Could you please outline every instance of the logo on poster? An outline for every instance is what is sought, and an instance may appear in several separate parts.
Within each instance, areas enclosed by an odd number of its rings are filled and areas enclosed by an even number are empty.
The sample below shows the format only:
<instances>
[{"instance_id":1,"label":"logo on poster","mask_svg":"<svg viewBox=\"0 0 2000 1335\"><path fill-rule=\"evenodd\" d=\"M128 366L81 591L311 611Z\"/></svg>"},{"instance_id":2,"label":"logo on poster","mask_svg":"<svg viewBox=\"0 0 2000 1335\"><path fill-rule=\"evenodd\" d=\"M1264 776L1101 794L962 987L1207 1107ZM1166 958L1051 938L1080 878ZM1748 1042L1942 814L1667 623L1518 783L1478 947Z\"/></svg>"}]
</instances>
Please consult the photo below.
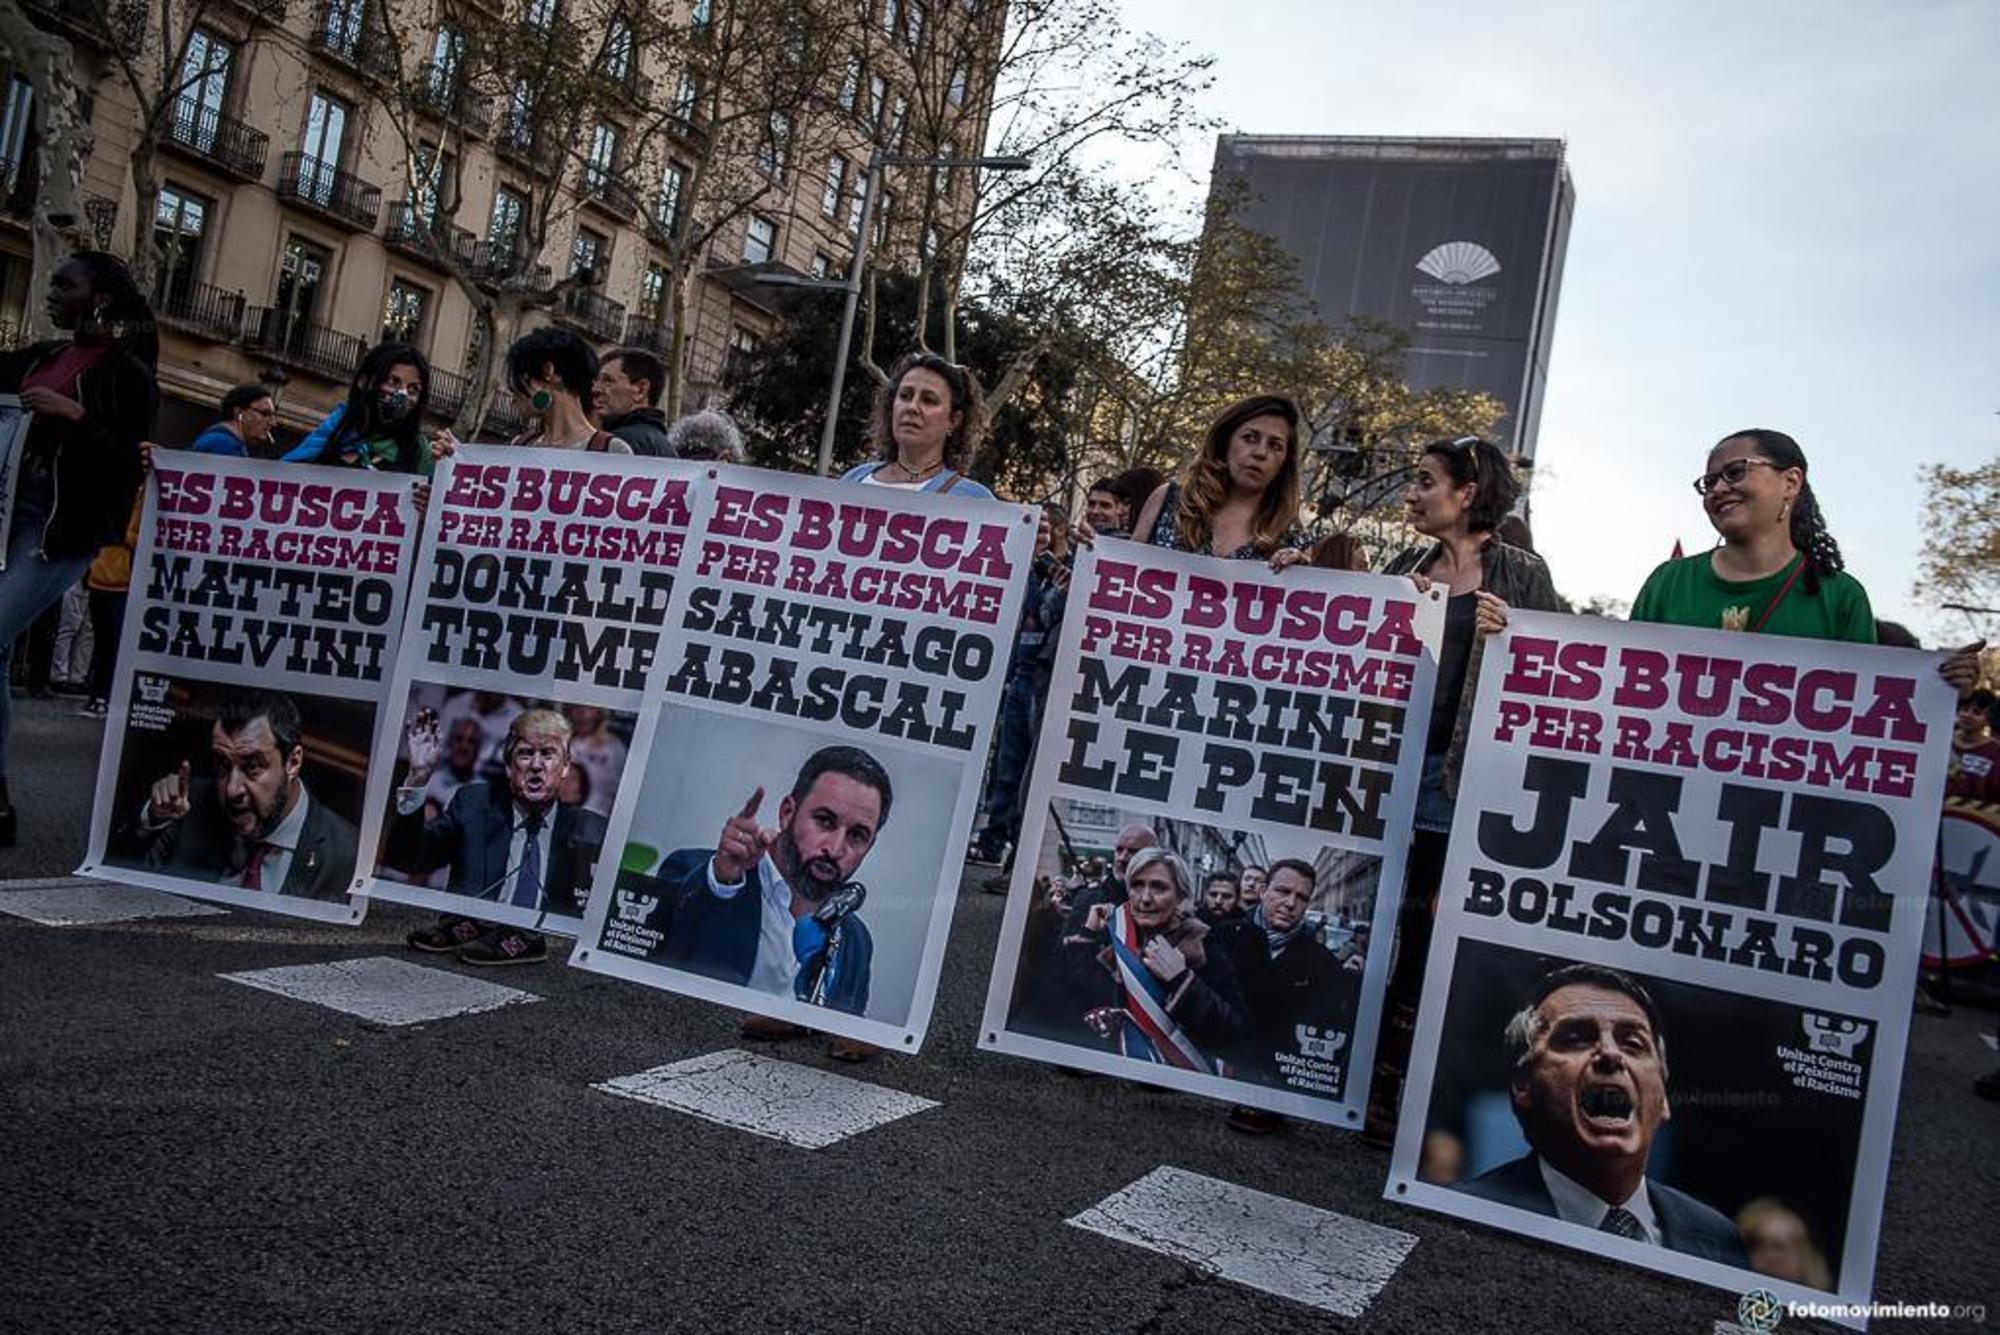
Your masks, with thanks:
<instances>
[{"instance_id":1,"label":"logo on poster","mask_svg":"<svg viewBox=\"0 0 2000 1335\"><path fill-rule=\"evenodd\" d=\"M1776 1294L1768 1290L1758 1289L1744 1293L1739 1300L1737 1311L1739 1325L1749 1331L1762 1333L1774 1330L1783 1318L1784 1308Z\"/></svg>"},{"instance_id":2,"label":"logo on poster","mask_svg":"<svg viewBox=\"0 0 2000 1335\"><path fill-rule=\"evenodd\" d=\"M1868 1035L1870 1028L1868 1022L1840 1017L1807 1012L1801 1016L1802 1026L1807 1037L1810 1049L1852 1059L1857 1047Z\"/></svg>"},{"instance_id":3,"label":"logo on poster","mask_svg":"<svg viewBox=\"0 0 2000 1335\"><path fill-rule=\"evenodd\" d=\"M143 702L149 705L161 705L165 700L171 686L168 678L140 674L135 676L134 687Z\"/></svg>"},{"instance_id":4,"label":"logo on poster","mask_svg":"<svg viewBox=\"0 0 2000 1335\"><path fill-rule=\"evenodd\" d=\"M631 923L644 923L657 907L659 900L657 896L638 895L621 889L615 892L616 914L621 921Z\"/></svg>"}]
</instances>

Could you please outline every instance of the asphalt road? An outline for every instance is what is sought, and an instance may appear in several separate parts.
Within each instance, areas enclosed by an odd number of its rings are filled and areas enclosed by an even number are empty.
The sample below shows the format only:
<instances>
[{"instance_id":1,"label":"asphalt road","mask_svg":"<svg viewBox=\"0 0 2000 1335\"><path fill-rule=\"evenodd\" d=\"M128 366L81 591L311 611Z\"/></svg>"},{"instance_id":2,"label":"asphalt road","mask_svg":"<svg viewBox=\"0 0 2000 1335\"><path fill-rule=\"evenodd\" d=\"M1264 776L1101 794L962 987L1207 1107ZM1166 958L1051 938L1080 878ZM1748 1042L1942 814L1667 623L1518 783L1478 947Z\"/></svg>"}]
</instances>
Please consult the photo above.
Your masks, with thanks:
<instances>
[{"instance_id":1,"label":"asphalt road","mask_svg":"<svg viewBox=\"0 0 2000 1335\"><path fill-rule=\"evenodd\" d=\"M254 913L54 930L0 915L0 1331L380 1332L385 1331L1069 1332L1366 1331L1700 1332L1734 1316L1735 1298L1384 1202L1386 1159L1346 1133L1309 1126L1261 1140L1231 1134L1216 1104L975 1051L975 1033L1002 905L967 879L936 1019L922 1056L840 1068L813 1041L786 1045L782 1056L937 1100L942 1105L813 1152L593 1090L594 1082L740 1044L732 1012L549 964L499 972L544 1002L394 1029L220 980L226 972L394 953L418 913L378 903L360 929L321 927ZM1968 1081L1996 1058L1978 1037L1990 1014L1915 1021L1877 1279L1880 1298L1982 1304L2000 1321L2000 1107L1973 1099ZM1180 1262L1064 1225L1065 1220L1165 1164L1413 1233L1419 1242L1361 1319L1350 1320L1207 1276ZM73 718L74 703L16 702L15 758L24 844L0 855L0 879L67 873L81 852L100 726ZM1885 1320L1877 1331L1970 1331L1971 1324Z\"/></svg>"}]
</instances>

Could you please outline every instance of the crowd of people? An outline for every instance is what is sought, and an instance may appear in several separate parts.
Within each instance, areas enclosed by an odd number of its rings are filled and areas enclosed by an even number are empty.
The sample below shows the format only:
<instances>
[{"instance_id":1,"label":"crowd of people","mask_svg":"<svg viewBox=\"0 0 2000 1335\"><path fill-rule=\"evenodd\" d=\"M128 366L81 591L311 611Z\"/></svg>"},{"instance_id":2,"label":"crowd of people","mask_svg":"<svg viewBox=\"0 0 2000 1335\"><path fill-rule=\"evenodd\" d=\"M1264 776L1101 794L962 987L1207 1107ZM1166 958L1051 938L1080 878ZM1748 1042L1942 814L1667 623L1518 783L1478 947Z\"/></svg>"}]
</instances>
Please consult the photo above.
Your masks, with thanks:
<instances>
[{"instance_id":1,"label":"crowd of people","mask_svg":"<svg viewBox=\"0 0 2000 1335\"><path fill-rule=\"evenodd\" d=\"M5 570L0 572L0 644L10 648L82 583L100 645L115 645L143 472L157 414L157 341L149 305L119 259L80 251L55 271L46 304L61 338L23 348L0 361L0 393L16 394L33 419L11 508ZM976 859L1001 861L1015 841L1074 550L1112 533L1164 549L1289 566L1370 569L1369 555L1350 534L1310 540L1301 504L1301 412L1285 394L1253 393L1221 412L1175 477L1141 469L1093 481L1076 523L1052 506L1040 531L1027 609L1013 647ZM1425 445L1404 496L1407 524L1426 541L1381 560L1379 569L1449 593L1385 1031L1379 1046L1369 1133L1386 1137L1399 1096L1484 642L1515 609L1558 610L1551 573L1514 514L1522 486L1508 455L1486 439L1463 437ZM1800 445L1779 430L1731 431L1709 450L1693 486L1719 541L1712 550L1663 563L1636 593L1633 620L1864 643L1878 639L1868 598L1827 529ZM1269 867L1249 914L1210 925L1187 867L1167 852L1139 860L1137 848L1063 923L1063 952L1114 1018L1137 1003L1132 988L1160 985L1186 1016L1185 1035L1227 1046L1250 1020L1244 978L1275 969L1306 940L1272 892L1290 878ZM527 332L506 351L505 382L531 424L512 443L586 451L740 461L743 438L725 416L703 412L668 425L658 407L666 369L649 350L619 347L600 357L580 337L553 325ZM845 474L846 483L976 497L992 494L964 471L986 425L981 389L971 371L929 353L910 354L892 367L869 424L876 457ZM455 441L424 428L434 377L420 350L385 341L360 360L345 399L284 459L425 476ZM217 421L185 447L229 456L267 453L278 412L269 386L249 384L223 395ZM7 783L8 705L0 692L0 848L15 842L18 820ZM1979 645L1952 653L1942 671L1964 697L1977 685ZM1146 940L1138 962L1104 956L1121 912ZM489 945L510 958L541 958L528 933L509 928ZM1992 781L1991 751L1963 746L1960 779ZM93 708L110 695L111 659L90 670ZM750 1037L785 1037L797 1027L753 1020ZM1231 944L1185 948L1207 934Z\"/></svg>"}]
</instances>

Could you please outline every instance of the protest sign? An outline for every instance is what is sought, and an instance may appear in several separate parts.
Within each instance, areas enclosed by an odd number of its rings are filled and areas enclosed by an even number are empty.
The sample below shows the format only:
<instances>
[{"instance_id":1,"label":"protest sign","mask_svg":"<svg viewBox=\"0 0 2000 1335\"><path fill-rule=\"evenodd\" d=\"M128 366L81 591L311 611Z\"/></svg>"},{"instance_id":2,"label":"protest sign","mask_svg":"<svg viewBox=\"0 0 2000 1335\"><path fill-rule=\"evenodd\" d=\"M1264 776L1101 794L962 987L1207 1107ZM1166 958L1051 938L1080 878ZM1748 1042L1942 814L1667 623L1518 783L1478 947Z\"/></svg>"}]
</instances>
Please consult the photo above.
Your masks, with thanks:
<instances>
[{"instance_id":1,"label":"protest sign","mask_svg":"<svg viewBox=\"0 0 2000 1335\"><path fill-rule=\"evenodd\" d=\"M605 824L625 775L632 728L657 654L688 517L687 488L698 467L672 460L548 449L465 445L440 463L425 526L402 655L389 693L392 721L380 737L368 803L383 825L380 846L371 848L372 894L490 921L574 935L605 843Z\"/></svg>"},{"instance_id":2,"label":"protest sign","mask_svg":"<svg viewBox=\"0 0 2000 1335\"><path fill-rule=\"evenodd\" d=\"M983 1029L982 1046L1347 1126L1361 1121L1386 980L1443 623L1443 591L1419 594L1409 580L1191 556L1102 540L1075 567ZM1232 880L1243 908L1232 914L1204 901L1216 880Z\"/></svg>"},{"instance_id":3,"label":"protest sign","mask_svg":"<svg viewBox=\"0 0 2000 1335\"><path fill-rule=\"evenodd\" d=\"M620 792L609 830L621 864L602 863L573 965L761 1013L912 1052L927 1026L1035 530L1034 511L1000 502L723 468L696 488L691 535L631 762L644 777Z\"/></svg>"},{"instance_id":4,"label":"protest sign","mask_svg":"<svg viewBox=\"0 0 2000 1335\"><path fill-rule=\"evenodd\" d=\"M33 415L22 406L18 395L0 395L0 571L5 569L10 547L14 502L25 451L25 443Z\"/></svg>"},{"instance_id":5,"label":"protest sign","mask_svg":"<svg viewBox=\"0 0 2000 1335\"><path fill-rule=\"evenodd\" d=\"M103 748L89 848L80 872L297 916L356 923L365 911L356 854L373 836L363 803L373 736L400 639L414 533L410 477L300 466L275 470L259 461L158 451L151 470Z\"/></svg>"},{"instance_id":6,"label":"protest sign","mask_svg":"<svg viewBox=\"0 0 2000 1335\"><path fill-rule=\"evenodd\" d=\"M1952 727L1953 694L1936 673L1938 655L1854 645L1516 612L1485 653L1387 1195L1391 1197L1735 1291L1764 1288L1789 1301L1867 1300ZM1782 1249L1757 1245L1771 1228L1805 1241Z\"/></svg>"}]
</instances>

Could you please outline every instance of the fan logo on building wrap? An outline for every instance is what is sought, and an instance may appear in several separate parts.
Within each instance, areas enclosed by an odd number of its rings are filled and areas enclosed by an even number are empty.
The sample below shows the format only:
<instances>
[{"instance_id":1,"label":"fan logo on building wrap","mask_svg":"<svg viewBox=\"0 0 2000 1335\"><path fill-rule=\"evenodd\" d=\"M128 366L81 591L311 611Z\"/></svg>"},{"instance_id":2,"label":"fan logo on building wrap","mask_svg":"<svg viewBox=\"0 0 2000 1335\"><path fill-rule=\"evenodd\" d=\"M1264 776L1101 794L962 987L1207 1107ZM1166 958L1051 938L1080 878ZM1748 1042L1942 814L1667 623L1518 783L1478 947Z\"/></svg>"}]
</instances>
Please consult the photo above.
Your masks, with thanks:
<instances>
[{"instance_id":1,"label":"fan logo on building wrap","mask_svg":"<svg viewBox=\"0 0 2000 1335\"><path fill-rule=\"evenodd\" d=\"M1461 285L1473 283L1499 272L1502 266L1490 251L1475 242L1455 241L1437 246L1424 255L1415 267L1444 284Z\"/></svg>"},{"instance_id":2,"label":"fan logo on building wrap","mask_svg":"<svg viewBox=\"0 0 2000 1335\"><path fill-rule=\"evenodd\" d=\"M1774 1292L1764 1289L1756 1289L1743 1294L1739 1299L1737 1310L1738 1323L1743 1329L1761 1334L1776 1329L1786 1310Z\"/></svg>"},{"instance_id":3,"label":"fan logo on building wrap","mask_svg":"<svg viewBox=\"0 0 2000 1335\"><path fill-rule=\"evenodd\" d=\"M1445 242L1430 249L1416 264L1416 270L1432 281L1415 283L1410 292L1421 311L1414 324L1418 330L1454 334L1481 334L1486 332L1486 311L1499 295L1499 285L1482 282L1501 272L1502 265L1490 250L1476 242L1459 240Z\"/></svg>"}]
</instances>

